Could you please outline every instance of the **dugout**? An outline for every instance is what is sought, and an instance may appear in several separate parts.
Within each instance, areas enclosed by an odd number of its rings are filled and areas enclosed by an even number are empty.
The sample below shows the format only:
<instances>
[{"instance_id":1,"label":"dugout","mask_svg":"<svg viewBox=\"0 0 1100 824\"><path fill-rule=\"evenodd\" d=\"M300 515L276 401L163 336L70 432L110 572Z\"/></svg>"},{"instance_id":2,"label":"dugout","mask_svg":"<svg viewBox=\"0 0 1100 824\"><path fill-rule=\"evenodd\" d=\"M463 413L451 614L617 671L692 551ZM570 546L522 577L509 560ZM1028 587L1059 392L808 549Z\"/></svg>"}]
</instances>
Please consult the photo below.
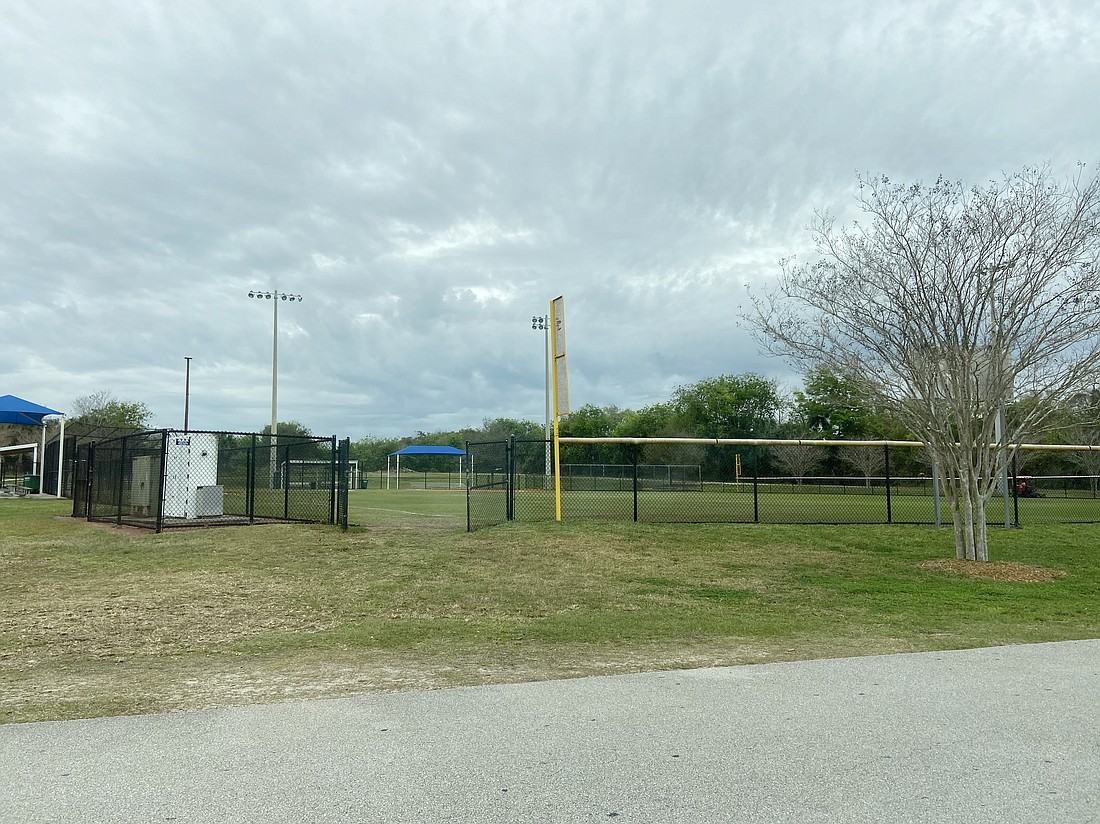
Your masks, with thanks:
<instances>
[{"instance_id":1,"label":"dugout","mask_svg":"<svg viewBox=\"0 0 1100 824\"><path fill-rule=\"evenodd\" d=\"M391 489L391 459L396 458L396 483L394 488L400 489L401 474L401 460L403 455L407 458L415 456L452 456L458 458L458 476L462 477L463 459L466 454L465 450L451 446L440 445L412 445L403 448L387 455L386 484L387 489Z\"/></svg>"},{"instance_id":2,"label":"dugout","mask_svg":"<svg viewBox=\"0 0 1100 824\"><path fill-rule=\"evenodd\" d=\"M34 444L17 444L8 451L15 453L26 453L31 455L31 471L22 477L21 489L32 489L36 492L44 491L43 481L45 468L42 460L45 454L45 440L46 424L44 419L48 417L59 417L62 439L64 435L65 415L57 411L9 394L0 396L0 423L21 426L33 426L41 428L41 446ZM58 469L57 497L61 497L61 482L62 466L59 460Z\"/></svg>"}]
</instances>

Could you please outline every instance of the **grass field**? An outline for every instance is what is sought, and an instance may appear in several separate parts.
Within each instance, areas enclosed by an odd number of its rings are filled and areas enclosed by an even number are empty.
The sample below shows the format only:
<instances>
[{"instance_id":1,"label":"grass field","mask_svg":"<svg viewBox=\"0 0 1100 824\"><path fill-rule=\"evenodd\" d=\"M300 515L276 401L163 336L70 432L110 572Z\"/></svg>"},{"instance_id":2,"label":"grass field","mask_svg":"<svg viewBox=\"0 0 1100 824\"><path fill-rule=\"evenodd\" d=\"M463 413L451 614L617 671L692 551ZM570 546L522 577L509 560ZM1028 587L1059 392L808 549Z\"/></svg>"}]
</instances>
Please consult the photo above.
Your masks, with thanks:
<instances>
[{"instance_id":1,"label":"grass field","mask_svg":"<svg viewBox=\"0 0 1100 824\"><path fill-rule=\"evenodd\" d=\"M1051 525L992 532L990 577L970 577L968 565L956 565L950 532L921 526L824 526L745 524L671 524L598 521L516 522L467 534L463 491L353 490L350 503L351 531L312 525L274 525L152 532L125 531L66 518L68 502L0 499L0 718L8 722L150 712L275 700L671 668L1100 637L1100 526Z\"/></svg>"}]
</instances>

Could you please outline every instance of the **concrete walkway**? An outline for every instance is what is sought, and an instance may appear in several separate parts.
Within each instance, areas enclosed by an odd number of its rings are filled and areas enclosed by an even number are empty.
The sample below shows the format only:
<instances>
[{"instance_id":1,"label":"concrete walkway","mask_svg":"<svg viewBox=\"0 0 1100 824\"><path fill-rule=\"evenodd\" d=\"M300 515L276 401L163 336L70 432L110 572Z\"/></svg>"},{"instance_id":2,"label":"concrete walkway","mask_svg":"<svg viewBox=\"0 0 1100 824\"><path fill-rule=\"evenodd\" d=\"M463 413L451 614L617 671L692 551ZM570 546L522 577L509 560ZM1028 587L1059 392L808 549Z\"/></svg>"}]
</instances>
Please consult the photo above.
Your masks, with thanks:
<instances>
[{"instance_id":1,"label":"concrete walkway","mask_svg":"<svg viewBox=\"0 0 1100 824\"><path fill-rule=\"evenodd\" d=\"M151 716L0 726L0 822L89 822L531 822L1011 822L1100 822L1100 640L964 651L760 665L313 701Z\"/></svg>"}]
</instances>

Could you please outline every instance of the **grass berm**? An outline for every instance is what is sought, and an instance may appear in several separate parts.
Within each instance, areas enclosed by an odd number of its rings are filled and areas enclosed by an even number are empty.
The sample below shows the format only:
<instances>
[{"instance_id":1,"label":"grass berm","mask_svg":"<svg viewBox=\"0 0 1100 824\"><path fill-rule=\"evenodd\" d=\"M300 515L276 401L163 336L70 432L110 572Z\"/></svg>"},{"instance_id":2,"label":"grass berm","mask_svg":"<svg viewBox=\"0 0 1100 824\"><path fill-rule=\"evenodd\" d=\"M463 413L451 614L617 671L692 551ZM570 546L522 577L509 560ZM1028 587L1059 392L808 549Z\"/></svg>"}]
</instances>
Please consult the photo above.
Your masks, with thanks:
<instances>
[{"instance_id":1,"label":"grass berm","mask_svg":"<svg viewBox=\"0 0 1100 824\"><path fill-rule=\"evenodd\" d=\"M639 524L624 522L511 523L467 534L462 491L353 490L349 532L326 526L276 525L154 532L128 531L71 519L67 500L0 500L0 720L14 722L156 712L291 699L665 669L1100 637L1100 525L1046 525L991 532L991 564L979 566L955 563L952 533L922 525L830 526L739 524Z\"/></svg>"}]
</instances>

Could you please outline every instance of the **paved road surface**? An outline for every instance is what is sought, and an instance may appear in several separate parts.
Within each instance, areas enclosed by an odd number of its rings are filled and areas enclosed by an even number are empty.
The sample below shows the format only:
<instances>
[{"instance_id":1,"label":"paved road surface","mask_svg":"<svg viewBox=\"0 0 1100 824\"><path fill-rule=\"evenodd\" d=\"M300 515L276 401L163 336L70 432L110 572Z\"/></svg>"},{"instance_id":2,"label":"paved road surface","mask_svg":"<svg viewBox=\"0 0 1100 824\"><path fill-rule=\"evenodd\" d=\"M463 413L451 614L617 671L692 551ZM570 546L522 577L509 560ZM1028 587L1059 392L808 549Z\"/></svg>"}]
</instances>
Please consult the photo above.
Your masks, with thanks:
<instances>
[{"instance_id":1,"label":"paved road surface","mask_svg":"<svg viewBox=\"0 0 1100 824\"><path fill-rule=\"evenodd\" d=\"M0 726L0 822L190 822L616 822L1011 822L1100 822L1100 640L950 652L774 664L372 696L138 717Z\"/></svg>"}]
</instances>

